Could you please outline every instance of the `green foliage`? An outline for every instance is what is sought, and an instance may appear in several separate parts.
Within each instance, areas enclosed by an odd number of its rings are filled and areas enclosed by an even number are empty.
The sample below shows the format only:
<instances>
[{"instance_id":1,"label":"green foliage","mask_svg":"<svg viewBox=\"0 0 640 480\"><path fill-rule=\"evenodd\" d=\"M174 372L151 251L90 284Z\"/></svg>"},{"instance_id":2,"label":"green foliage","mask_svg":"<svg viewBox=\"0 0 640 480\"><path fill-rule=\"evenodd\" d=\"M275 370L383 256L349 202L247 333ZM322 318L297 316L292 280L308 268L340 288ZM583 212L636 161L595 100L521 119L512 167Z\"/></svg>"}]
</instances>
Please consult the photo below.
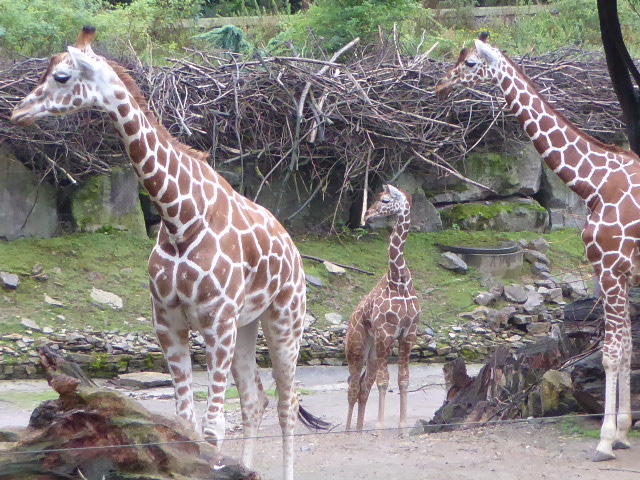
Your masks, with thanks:
<instances>
[{"instance_id":1,"label":"green foliage","mask_svg":"<svg viewBox=\"0 0 640 480\"><path fill-rule=\"evenodd\" d=\"M91 23L95 15L100 9L102 4L101 0L59 0L55 1L45 0L0 0L0 46L8 52L13 52L28 56L44 56L54 52L63 51L67 45L72 44L83 26Z\"/></svg>"},{"instance_id":2,"label":"green foliage","mask_svg":"<svg viewBox=\"0 0 640 480\"><path fill-rule=\"evenodd\" d=\"M204 33L196 35L193 38L197 40L201 40L208 46L217 49L221 49L235 53L248 53L252 47L246 38L243 30L233 25L227 25L213 29Z\"/></svg>"},{"instance_id":3,"label":"green foliage","mask_svg":"<svg viewBox=\"0 0 640 480\"><path fill-rule=\"evenodd\" d=\"M406 37L411 31L406 21L413 19L423 11L416 0L317 0L311 6L307 12L296 15L291 18L287 27L274 41L271 46L278 46L291 39L298 48L303 48L308 43L310 30L321 43L322 48L330 52L337 50L355 38L360 37L362 45L377 42L379 34L379 26L385 31L390 33L396 23L402 38Z\"/></svg>"},{"instance_id":4,"label":"green foliage","mask_svg":"<svg viewBox=\"0 0 640 480\"><path fill-rule=\"evenodd\" d=\"M128 52L131 48L147 60L152 60L155 54L181 52L182 46L190 44L193 28L184 25L184 19L195 19L201 11L203 0L133 0L128 4L119 4L115 6L105 6L101 0L58 0L54 2L47 0L0 0L0 46L8 52L28 56L44 56L63 51L67 45L72 44L84 25L95 25L98 30L98 42L110 52Z\"/></svg>"}]
</instances>

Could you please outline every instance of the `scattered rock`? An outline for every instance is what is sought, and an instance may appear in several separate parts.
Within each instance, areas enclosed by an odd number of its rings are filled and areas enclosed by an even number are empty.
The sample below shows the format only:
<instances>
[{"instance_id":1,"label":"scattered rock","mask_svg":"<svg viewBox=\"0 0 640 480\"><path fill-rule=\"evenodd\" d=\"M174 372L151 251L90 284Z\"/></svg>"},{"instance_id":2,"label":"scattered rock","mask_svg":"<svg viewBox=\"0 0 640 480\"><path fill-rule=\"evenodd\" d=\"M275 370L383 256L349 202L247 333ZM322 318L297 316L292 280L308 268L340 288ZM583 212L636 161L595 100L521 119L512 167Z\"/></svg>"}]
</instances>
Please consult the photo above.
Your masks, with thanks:
<instances>
[{"instance_id":1,"label":"scattered rock","mask_svg":"<svg viewBox=\"0 0 640 480\"><path fill-rule=\"evenodd\" d=\"M507 300L511 302L520 304L525 303L528 297L527 292L525 288L519 285L510 285L504 287L504 296Z\"/></svg>"},{"instance_id":2,"label":"scattered rock","mask_svg":"<svg viewBox=\"0 0 640 480\"><path fill-rule=\"evenodd\" d=\"M36 322L28 318L25 318L21 319L21 324L27 328L36 331L40 332L41 328L38 326Z\"/></svg>"},{"instance_id":3,"label":"scattered rock","mask_svg":"<svg viewBox=\"0 0 640 480\"><path fill-rule=\"evenodd\" d=\"M33 278L38 281L44 282L48 281L49 277L47 273L44 271L44 267L42 265L38 264L32 267L31 275L32 277Z\"/></svg>"},{"instance_id":4,"label":"scattered rock","mask_svg":"<svg viewBox=\"0 0 640 480\"><path fill-rule=\"evenodd\" d=\"M526 301L523 306L524 311L530 314L538 314L542 312L545 308L544 301L544 297L540 294L536 292L528 292Z\"/></svg>"},{"instance_id":5,"label":"scattered rock","mask_svg":"<svg viewBox=\"0 0 640 480\"><path fill-rule=\"evenodd\" d=\"M172 387L172 381L170 374L155 372L137 372L135 373L122 374L117 377L116 382L119 386L137 389L141 389L161 387Z\"/></svg>"},{"instance_id":6,"label":"scattered rock","mask_svg":"<svg viewBox=\"0 0 640 480\"><path fill-rule=\"evenodd\" d=\"M20 280L18 275L8 272L0 271L0 282L3 288L7 290L16 290L20 284Z\"/></svg>"},{"instance_id":7,"label":"scattered rock","mask_svg":"<svg viewBox=\"0 0 640 480\"><path fill-rule=\"evenodd\" d=\"M511 319L511 323L515 325L525 325L529 324L533 321L533 317L531 315L519 314L514 314Z\"/></svg>"},{"instance_id":8,"label":"scattered rock","mask_svg":"<svg viewBox=\"0 0 640 480\"><path fill-rule=\"evenodd\" d=\"M50 305L62 308L63 307L65 306L61 301L50 297L45 293L44 296L44 302Z\"/></svg>"},{"instance_id":9,"label":"scattered rock","mask_svg":"<svg viewBox=\"0 0 640 480\"><path fill-rule=\"evenodd\" d=\"M468 271L468 267L465 261L454 253L450 252L445 252L440 255L439 265L446 269L462 274L466 274Z\"/></svg>"},{"instance_id":10,"label":"scattered rock","mask_svg":"<svg viewBox=\"0 0 640 480\"><path fill-rule=\"evenodd\" d=\"M321 287L324 285L323 284L322 280L318 277L309 274L305 274L306 281L313 286L317 287Z\"/></svg>"},{"instance_id":11,"label":"scattered rock","mask_svg":"<svg viewBox=\"0 0 640 480\"><path fill-rule=\"evenodd\" d=\"M537 263L542 263L546 265L550 265L550 260L547 255L535 250L527 249L523 251L523 256L525 260L532 264Z\"/></svg>"},{"instance_id":12,"label":"scattered rock","mask_svg":"<svg viewBox=\"0 0 640 480\"><path fill-rule=\"evenodd\" d=\"M492 293L488 292L479 292L481 293L477 294L474 300L475 303L482 306L485 306L495 301L497 299L496 298Z\"/></svg>"},{"instance_id":13,"label":"scattered rock","mask_svg":"<svg viewBox=\"0 0 640 480\"><path fill-rule=\"evenodd\" d=\"M549 244L547 240L542 237L540 237L528 243L528 249L534 250L540 252L544 254L547 254L549 250Z\"/></svg>"},{"instance_id":14,"label":"scattered rock","mask_svg":"<svg viewBox=\"0 0 640 480\"><path fill-rule=\"evenodd\" d=\"M307 311L305 314L303 326L304 330L306 331L312 326L316 323L317 319L317 317L316 317Z\"/></svg>"},{"instance_id":15,"label":"scattered rock","mask_svg":"<svg viewBox=\"0 0 640 480\"><path fill-rule=\"evenodd\" d=\"M525 326L527 333L534 335L543 334L549 333L551 324L547 322L537 322L533 323L530 323Z\"/></svg>"},{"instance_id":16,"label":"scattered rock","mask_svg":"<svg viewBox=\"0 0 640 480\"><path fill-rule=\"evenodd\" d=\"M89 297L97 304L101 306L107 306L112 308L116 310L121 310L123 307L123 299L116 294L93 287Z\"/></svg>"},{"instance_id":17,"label":"scattered rock","mask_svg":"<svg viewBox=\"0 0 640 480\"><path fill-rule=\"evenodd\" d=\"M340 275L346 273L346 269L344 269L344 268L327 261L324 261L323 264L329 273Z\"/></svg>"},{"instance_id":18,"label":"scattered rock","mask_svg":"<svg viewBox=\"0 0 640 480\"><path fill-rule=\"evenodd\" d=\"M338 325L344 322L344 317L336 312L331 312L333 313L329 313L325 314L325 318L330 324L334 325Z\"/></svg>"}]
</instances>

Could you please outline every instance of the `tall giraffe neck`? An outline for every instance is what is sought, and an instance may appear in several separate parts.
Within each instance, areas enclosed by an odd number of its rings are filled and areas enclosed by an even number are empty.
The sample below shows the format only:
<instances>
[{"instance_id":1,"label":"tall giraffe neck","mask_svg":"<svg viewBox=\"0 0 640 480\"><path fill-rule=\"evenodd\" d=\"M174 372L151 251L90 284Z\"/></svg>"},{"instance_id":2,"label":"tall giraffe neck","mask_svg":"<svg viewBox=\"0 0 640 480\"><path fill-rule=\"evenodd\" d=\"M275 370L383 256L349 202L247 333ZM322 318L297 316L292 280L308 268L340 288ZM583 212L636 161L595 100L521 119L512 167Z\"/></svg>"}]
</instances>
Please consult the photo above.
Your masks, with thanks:
<instances>
[{"instance_id":1,"label":"tall giraffe neck","mask_svg":"<svg viewBox=\"0 0 640 480\"><path fill-rule=\"evenodd\" d=\"M410 213L398 213L396 224L392 231L388 248L389 258L388 278L390 282L401 284L406 283L410 277L410 274L405 261L404 254L404 250L410 227Z\"/></svg>"},{"instance_id":2,"label":"tall giraffe neck","mask_svg":"<svg viewBox=\"0 0 640 480\"><path fill-rule=\"evenodd\" d=\"M546 163L573 191L586 200L593 196L595 189L593 183L582 180L585 170L590 171L600 165L594 165L585 152L600 151L605 146L581 130L553 108L537 91L528 78L509 60L503 57L498 68L493 73L494 81L501 89L508 105Z\"/></svg>"},{"instance_id":3,"label":"tall giraffe neck","mask_svg":"<svg viewBox=\"0 0 640 480\"><path fill-rule=\"evenodd\" d=\"M154 118L150 118L131 95L117 95L116 107L106 109L120 134L135 171L146 190L169 232L179 239L187 236L192 228L196 228L203 217L205 206L202 186L203 170L210 169L205 163L187 154L188 147L181 147L169 137L168 133L158 126ZM217 180L217 174L207 175L213 180Z\"/></svg>"}]
</instances>

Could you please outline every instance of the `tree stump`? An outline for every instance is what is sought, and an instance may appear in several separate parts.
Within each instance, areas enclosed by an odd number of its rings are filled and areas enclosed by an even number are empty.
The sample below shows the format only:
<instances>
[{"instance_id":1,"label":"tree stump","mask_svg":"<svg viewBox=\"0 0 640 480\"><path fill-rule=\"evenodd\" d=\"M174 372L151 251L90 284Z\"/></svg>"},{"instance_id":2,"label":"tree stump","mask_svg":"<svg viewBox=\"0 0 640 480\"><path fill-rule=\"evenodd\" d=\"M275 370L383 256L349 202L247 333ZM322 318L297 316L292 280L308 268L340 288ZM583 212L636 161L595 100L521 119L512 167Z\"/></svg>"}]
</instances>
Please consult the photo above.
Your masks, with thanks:
<instances>
[{"instance_id":1,"label":"tree stump","mask_svg":"<svg viewBox=\"0 0 640 480\"><path fill-rule=\"evenodd\" d=\"M0 480L23 478L34 480L90 479L113 480L163 480L217 480L242 479L259 480L259 475L242 467L237 461L223 457L215 447L203 441L188 424L178 417L170 418L150 413L134 400L115 391L94 388L81 370L73 367L54 350L42 349L38 351L49 383L60 395L59 399L45 402L34 410L28 428L23 432L13 448L0 457Z\"/></svg>"}]
</instances>

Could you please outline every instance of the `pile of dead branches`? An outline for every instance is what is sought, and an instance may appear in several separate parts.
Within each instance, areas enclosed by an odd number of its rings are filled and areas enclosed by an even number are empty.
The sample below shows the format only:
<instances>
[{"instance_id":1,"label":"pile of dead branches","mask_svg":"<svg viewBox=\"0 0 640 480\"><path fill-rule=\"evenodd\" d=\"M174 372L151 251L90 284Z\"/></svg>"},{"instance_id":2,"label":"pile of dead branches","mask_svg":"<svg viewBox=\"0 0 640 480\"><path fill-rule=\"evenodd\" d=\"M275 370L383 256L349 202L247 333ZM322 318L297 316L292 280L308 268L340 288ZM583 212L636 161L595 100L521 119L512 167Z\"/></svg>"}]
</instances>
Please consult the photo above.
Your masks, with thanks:
<instances>
[{"instance_id":1,"label":"pile of dead branches","mask_svg":"<svg viewBox=\"0 0 640 480\"><path fill-rule=\"evenodd\" d=\"M503 98L489 86L459 93L451 99L441 103L433 93L435 83L451 65L430 60L427 55L403 57L393 42L374 48L361 48L355 40L330 59L320 60L297 57L258 56L249 60L194 52L190 57L171 61L171 67L148 68L135 61L126 62L154 110L173 135L190 146L210 152L211 163L218 169L257 172L264 185L278 171L286 183L293 175L305 186L302 190L307 198L327 189L330 182L342 192L362 188L366 171L379 174L386 182L405 169L434 168L441 174L455 174L457 161L474 147L521 133L516 121L505 112ZM86 112L59 119L46 119L27 129L16 128L8 122L12 108L34 87L48 60L32 59L0 65L0 138L9 143L24 163L63 184L93 172L107 172L112 165L126 161L119 137L105 114ZM545 95L578 126L602 139L609 140L623 128L620 111L610 84L604 59L598 55L569 50L542 57L517 59ZM252 196L259 197L261 185Z\"/></svg>"}]
</instances>

